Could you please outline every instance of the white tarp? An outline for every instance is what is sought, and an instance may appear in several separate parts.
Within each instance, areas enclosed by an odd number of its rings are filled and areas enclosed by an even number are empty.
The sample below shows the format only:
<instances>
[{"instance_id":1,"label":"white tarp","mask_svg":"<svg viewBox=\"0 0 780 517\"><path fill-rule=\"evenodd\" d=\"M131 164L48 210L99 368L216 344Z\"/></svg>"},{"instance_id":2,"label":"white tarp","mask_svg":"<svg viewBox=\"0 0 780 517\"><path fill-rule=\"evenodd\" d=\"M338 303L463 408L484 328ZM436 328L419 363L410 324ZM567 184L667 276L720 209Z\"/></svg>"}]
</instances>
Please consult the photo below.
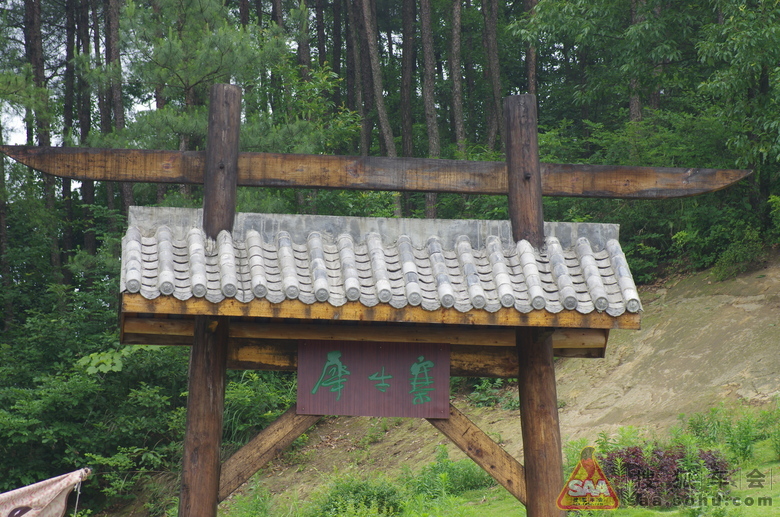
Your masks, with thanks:
<instances>
[{"instance_id":1,"label":"white tarp","mask_svg":"<svg viewBox=\"0 0 780 517\"><path fill-rule=\"evenodd\" d=\"M66 511L68 496L75 486L88 477L91 471L87 469L82 469L8 492L0 494L0 517L62 517Z\"/></svg>"}]
</instances>

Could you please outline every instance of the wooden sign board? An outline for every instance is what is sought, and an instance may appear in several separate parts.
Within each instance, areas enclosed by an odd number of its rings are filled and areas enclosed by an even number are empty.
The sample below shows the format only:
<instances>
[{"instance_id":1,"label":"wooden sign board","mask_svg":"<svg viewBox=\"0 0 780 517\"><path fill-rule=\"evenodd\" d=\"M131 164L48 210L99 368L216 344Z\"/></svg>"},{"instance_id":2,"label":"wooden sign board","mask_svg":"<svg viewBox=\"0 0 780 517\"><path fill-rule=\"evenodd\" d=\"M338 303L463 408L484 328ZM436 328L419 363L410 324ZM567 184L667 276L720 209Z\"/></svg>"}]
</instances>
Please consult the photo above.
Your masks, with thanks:
<instances>
[{"instance_id":1,"label":"wooden sign board","mask_svg":"<svg viewBox=\"0 0 780 517\"><path fill-rule=\"evenodd\" d=\"M333 341L299 341L297 414L394 417L449 418L449 389L450 355L449 344Z\"/></svg>"}]
</instances>

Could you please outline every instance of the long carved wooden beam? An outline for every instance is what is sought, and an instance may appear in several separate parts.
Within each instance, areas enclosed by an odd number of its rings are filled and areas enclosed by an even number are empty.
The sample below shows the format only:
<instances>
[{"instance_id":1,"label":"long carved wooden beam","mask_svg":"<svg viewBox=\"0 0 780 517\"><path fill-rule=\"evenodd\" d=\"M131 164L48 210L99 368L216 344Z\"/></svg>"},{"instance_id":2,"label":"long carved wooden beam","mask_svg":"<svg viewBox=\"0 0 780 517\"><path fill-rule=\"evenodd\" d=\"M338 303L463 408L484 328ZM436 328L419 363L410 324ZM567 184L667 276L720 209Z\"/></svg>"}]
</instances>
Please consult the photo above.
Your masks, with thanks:
<instances>
[{"instance_id":1,"label":"long carved wooden beam","mask_svg":"<svg viewBox=\"0 0 780 517\"><path fill-rule=\"evenodd\" d=\"M506 195L508 189L506 163L412 158L362 157L257 153L240 153L238 165L238 184L242 186L419 191ZM550 164L541 163L543 195L585 197L655 199L692 196L724 188L748 176L753 171L688 168L641 167L600 165ZM81 180L195 184L203 184L205 152L15 146L0 146L0 151L20 162L39 171L58 176Z\"/></svg>"}]
</instances>

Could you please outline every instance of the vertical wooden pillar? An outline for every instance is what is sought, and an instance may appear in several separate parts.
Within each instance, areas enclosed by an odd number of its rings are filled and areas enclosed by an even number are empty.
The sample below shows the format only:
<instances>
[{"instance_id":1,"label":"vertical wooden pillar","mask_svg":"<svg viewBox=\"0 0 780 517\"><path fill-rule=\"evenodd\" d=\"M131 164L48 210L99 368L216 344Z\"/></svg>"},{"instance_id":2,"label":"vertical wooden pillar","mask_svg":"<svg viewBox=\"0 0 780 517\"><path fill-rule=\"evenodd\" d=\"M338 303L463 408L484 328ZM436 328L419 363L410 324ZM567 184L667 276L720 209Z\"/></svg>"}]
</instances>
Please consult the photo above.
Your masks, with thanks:
<instances>
[{"instance_id":1,"label":"vertical wooden pillar","mask_svg":"<svg viewBox=\"0 0 780 517\"><path fill-rule=\"evenodd\" d=\"M189 369L189 389L179 512L179 517L216 517L220 476L220 451L222 434L226 367L228 345L229 319L224 317L196 316L194 341L191 350ZM213 86L210 93L209 119L204 186L204 231L208 239L216 239L221 230L231 231L235 214L235 203L237 179L238 145L240 123L241 89L235 86L220 84Z\"/></svg>"},{"instance_id":2,"label":"vertical wooden pillar","mask_svg":"<svg viewBox=\"0 0 780 517\"><path fill-rule=\"evenodd\" d=\"M557 508L556 500L564 484L561 448L562 450L557 403L557 394L551 334L547 329L537 329L525 327L517 329L517 346L519 358L519 373L518 377L527 497L526 509L528 517L561 517L566 513Z\"/></svg>"},{"instance_id":3,"label":"vertical wooden pillar","mask_svg":"<svg viewBox=\"0 0 780 517\"><path fill-rule=\"evenodd\" d=\"M504 101L507 170L508 176L508 192L509 212L512 226L513 238L517 241L524 239L537 248L541 248L544 243L541 176L538 147L536 99L534 95L527 94L507 97Z\"/></svg>"},{"instance_id":4,"label":"vertical wooden pillar","mask_svg":"<svg viewBox=\"0 0 780 517\"><path fill-rule=\"evenodd\" d=\"M516 340L519 359L519 377L520 407L525 464L527 499L526 507L528 517L560 517L565 513L557 508L556 500L563 486L561 444L551 332L546 329L516 328ZM514 241L525 239L537 249L544 245L544 234L541 180L538 149L536 97L531 94L507 97L504 103L509 211Z\"/></svg>"}]
</instances>

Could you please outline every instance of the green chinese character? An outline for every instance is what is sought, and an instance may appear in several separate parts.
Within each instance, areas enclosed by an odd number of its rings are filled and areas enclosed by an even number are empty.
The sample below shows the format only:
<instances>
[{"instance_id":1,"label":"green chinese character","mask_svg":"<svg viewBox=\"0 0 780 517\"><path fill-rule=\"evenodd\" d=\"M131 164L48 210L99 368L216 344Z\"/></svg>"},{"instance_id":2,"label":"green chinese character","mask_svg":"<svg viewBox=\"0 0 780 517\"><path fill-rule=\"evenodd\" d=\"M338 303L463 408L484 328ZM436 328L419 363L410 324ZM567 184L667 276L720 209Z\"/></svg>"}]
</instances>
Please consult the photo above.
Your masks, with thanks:
<instances>
[{"instance_id":1,"label":"green chinese character","mask_svg":"<svg viewBox=\"0 0 780 517\"><path fill-rule=\"evenodd\" d=\"M390 386L390 384L384 381L394 378L390 375L385 375L385 368L383 365L381 372L377 372L368 377L373 381L381 381L374 386L379 390L384 393Z\"/></svg>"},{"instance_id":2,"label":"green chinese character","mask_svg":"<svg viewBox=\"0 0 780 517\"><path fill-rule=\"evenodd\" d=\"M424 356L419 356L418 361L410 367L410 371L413 377L410 380L412 388L409 393L414 395L413 402L414 405L432 401L427 392L434 391L433 384L433 379L429 372L434 367L434 363L429 360L425 360Z\"/></svg>"},{"instance_id":3,"label":"green chinese character","mask_svg":"<svg viewBox=\"0 0 780 517\"><path fill-rule=\"evenodd\" d=\"M316 394L320 387L330 387L330 391L338 393L336 400L340 399L342 390L347 379L343 377L350 375L350 373L340 360L342 353L339 351L332 351L327 354L327 360L323 368L322 374L312 390L312 394Z\"/></svg>"}]
</instances>

